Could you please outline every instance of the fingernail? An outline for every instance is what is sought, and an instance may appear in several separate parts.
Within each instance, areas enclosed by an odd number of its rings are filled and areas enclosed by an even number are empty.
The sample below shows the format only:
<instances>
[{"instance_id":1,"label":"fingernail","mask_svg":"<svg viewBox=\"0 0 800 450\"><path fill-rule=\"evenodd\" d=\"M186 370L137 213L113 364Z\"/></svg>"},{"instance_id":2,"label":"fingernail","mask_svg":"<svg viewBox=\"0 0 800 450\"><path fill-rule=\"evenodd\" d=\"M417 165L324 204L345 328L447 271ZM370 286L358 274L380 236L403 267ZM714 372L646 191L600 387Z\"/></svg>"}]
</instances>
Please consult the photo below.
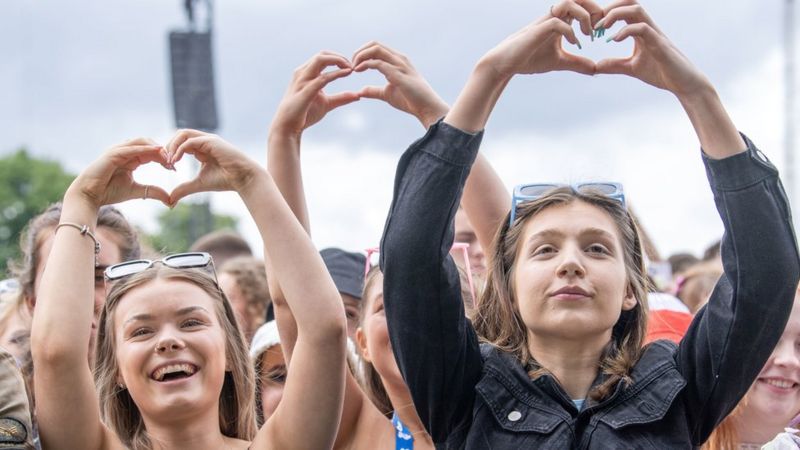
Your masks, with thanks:
<instances>
[{"instance_id":1,"label":"fingernail","mask_svg":"<svg viewBox=\"0 0 800 450\"><path fill-rule=\"evenodd\" d=\"M603 18L596 23L594 28L595 30L599 30L599 29L603 28L603 24L604 20Z\"/></svg>"},{"instance_id":2,"label":"fingernail","mask_svg":"<svg viewBox=\"0 0 800 450\"><path fill-rule=\"evenodd\" d=\"M576 44L578 48L582 50L582 47L579 40L578 42L576 38L577 43L578 44Z\"/></svg>"},{"instance_id":3,"label":"fingernail","mask_svg":"<svg viewBox=\"0 0 800 450\"><path fill-rule=\"evenodd\" d=\"M606 39L606 43L608 43L612 41L613 39L614 41L615 36L612 36Z\"/></svg>"}]
</instances>

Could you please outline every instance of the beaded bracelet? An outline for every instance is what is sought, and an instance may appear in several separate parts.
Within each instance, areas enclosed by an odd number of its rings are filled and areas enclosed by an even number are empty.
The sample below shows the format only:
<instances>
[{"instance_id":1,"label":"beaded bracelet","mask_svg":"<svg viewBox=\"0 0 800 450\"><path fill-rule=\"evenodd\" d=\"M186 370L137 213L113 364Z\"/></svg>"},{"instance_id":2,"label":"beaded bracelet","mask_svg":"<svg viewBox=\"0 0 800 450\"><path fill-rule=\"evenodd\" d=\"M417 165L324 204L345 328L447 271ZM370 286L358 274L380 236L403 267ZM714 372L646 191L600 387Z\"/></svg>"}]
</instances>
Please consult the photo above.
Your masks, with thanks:
<instances>
[{"instance_id":1,"label":"beaded bracelet","mask_svg":"<svg viewBox=\"0 0 800 450\"><path fill-rule=\"evenodd\" d=\"M98 241L96 237L89 229L88 225L81 225L74 223L66 222L62 222L57 225L54 230L54 234L62 227L71 227L77 229L81 235L88 235L92 239L94 243L95 263L95 267L99 266L98 256L101 248L100 242Z\"/></svg>"}]
</instances>

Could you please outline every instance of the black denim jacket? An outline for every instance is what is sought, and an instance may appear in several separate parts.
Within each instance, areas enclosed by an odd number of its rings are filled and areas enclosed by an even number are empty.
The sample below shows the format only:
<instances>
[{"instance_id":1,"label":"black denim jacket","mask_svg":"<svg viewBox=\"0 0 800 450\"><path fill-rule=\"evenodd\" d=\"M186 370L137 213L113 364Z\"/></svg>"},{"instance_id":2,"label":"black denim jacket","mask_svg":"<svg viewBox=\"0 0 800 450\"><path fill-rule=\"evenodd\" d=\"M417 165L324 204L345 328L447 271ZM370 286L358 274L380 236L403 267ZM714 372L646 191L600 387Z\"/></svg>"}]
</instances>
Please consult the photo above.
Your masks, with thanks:
<instances>
[{"instance_id":1,"label":"black denim jacket","mask_svg":"<svg viewBox=\"0 0 800 450\"><path fill-rule=\"evenodd\" d=\"M716 425L733 409L756 377L780 337L791 309L800 272L800 265L786 197L773 165L746 139L748 151L718 161L702 157L725 232L721 246L725 272L713 291L709 304L698 313L680 345L660 341L649 346L632 371L632 383L598 404L588 403L580 412L550 375L531 380L517 359L485 344L481 347L473 327L464 315L457 270L448 253L454 239L453 222L463 188L483 135L471 135L440 122L405 152L398 165L392 205L382 240L380 260L384 275L384 301L392 347L421 419L439 448L499 449L548 448L690 448L702 445Z\"/></svg>"}]
</instances>

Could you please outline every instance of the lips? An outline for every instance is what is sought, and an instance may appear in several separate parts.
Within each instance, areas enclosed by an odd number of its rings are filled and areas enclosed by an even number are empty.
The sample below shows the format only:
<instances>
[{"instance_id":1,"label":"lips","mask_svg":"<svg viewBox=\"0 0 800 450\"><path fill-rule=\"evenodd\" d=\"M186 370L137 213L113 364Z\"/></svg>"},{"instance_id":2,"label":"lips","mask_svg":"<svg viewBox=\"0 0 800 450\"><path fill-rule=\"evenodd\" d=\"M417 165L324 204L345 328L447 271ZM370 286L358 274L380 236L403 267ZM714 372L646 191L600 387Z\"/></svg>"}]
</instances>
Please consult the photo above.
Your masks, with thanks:
<instances>
[{"instance_id":1,"label":"lips","mask_svg":"<svg viewBox=\"0 0 800 450\"><path fill-rule=\"evenodd\" d=\"M180 379L188 378L194 375L199 369L196 365L188 362L178 361L173 361L159 366L150 373L150 378L158 382L165 382Z\"/></svg>"},{"instance_id":2,"label":"lips","mask_svg":"<svg viewBox=\"0 0 800 450\"><path fill-rule=\"evenodd\" d=\"M565 286L551 293L549 296L561 300L576 300L583 299L591 297L590 293L583 289L577 286Z\"/></svg>"},{"instance_id":3,"label":"lips","mask_svg":"<svg viewBox=\"0 0 800 450\"><path fill-rule=\"evenodd\" d=\"M765 377L761 378L758 378L758 381L775 390L782 391L787 391L798 388L798 383L790 379L785 378L773 377Z\"/></svg>"}]
</instances>

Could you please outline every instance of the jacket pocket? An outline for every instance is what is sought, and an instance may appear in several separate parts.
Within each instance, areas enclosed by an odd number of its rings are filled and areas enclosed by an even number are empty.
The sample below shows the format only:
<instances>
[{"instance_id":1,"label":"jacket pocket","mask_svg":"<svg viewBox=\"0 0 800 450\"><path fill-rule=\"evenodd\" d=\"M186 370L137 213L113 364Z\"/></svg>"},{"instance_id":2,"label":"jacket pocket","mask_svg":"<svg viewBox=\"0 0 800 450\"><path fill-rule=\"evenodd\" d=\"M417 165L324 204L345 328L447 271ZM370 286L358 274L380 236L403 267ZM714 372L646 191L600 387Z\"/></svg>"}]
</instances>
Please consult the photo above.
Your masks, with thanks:
<instances>
[{"instance_id":1,"label":"jacket pocket","mask_svg":"<svg viewBox=\"0 0 800 450\"><path fill-rule=\"evenodd\" d=\"M599 414L599 420L614 429L618 430L627 426L653 423L663 419L678 395L686 385L686 381L678 371L672 365L667 370L653 377L650 381L639 386L633 385L614 406Z\"/></svg>"},{"instance_id":2,"label":"jacket pocket","mask_svg":"<svg viewBox=\"0 0 800 450\"><path fill-rule=\"evenodd\" d=\"M550 434L559 425L570 419L565 416L566 412L559 411L540 403L526 395L516 392L520 388L517 386L507 385L494 376L484 376L475 388L478 395L478 399L484 403L497 426L510 432Z\"/></svg>"}]
</instances>

